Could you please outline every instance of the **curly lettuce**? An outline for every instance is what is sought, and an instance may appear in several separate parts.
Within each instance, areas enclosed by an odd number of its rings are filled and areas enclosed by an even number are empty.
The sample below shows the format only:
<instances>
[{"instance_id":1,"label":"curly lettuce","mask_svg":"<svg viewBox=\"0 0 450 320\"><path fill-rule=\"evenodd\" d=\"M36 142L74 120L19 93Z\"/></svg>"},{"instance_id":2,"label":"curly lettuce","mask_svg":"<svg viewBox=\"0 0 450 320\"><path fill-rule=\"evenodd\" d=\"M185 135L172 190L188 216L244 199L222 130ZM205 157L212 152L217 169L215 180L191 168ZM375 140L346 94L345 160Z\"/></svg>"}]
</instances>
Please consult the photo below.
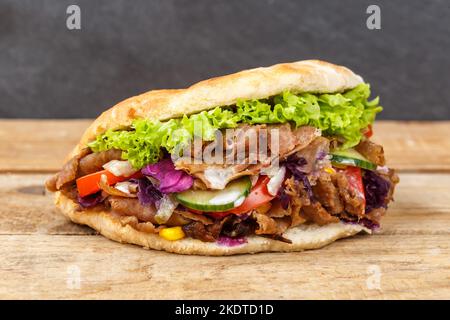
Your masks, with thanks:
<instances>
[{"instance_id":1,"label":"curly lettuce","mask_svg":"<svg viewBox=\"0 0 450 320\"><path fill-rule=\"evenodd\" d=\"M214 141L216 130L237 127L240 123L255 124L269 124L290 122L297 127L305 125L310 125L322 130L323 136L336 136L344 140L342 148L348 148L358 144L362 136L362 130L374 121L376 116L382 109L377 98L369 102L370 92L370 84L361 84L345 93L321 94L315 94L307 93L295 94L288 91L271 98L265 99L241 100L237 102L235 108L221 107L176 119L163 122L141 119L135 120L132 124L130 130L108 131L98 137L88 145L95 152L105 151L111 149L119 149L123 151L122 155L123 159L127 159L136 168L141 168L147 164L154 163L161 159L163 149L170 153L179 152L180 147L187 145L195 136L199 136L206 141ZM202 132L195 132L199 127Z\"/></svg>"}]
</instances>

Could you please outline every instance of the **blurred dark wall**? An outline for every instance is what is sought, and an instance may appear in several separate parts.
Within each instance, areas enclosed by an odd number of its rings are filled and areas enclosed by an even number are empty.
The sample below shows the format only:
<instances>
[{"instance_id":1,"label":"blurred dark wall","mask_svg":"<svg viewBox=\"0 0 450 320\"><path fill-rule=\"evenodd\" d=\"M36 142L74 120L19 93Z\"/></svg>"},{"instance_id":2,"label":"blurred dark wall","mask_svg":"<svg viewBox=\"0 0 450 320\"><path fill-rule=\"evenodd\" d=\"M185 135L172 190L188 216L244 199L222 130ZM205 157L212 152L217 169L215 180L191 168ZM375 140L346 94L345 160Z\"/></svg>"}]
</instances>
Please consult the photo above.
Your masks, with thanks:
<instances>
[{"instance_id":1,"label":"blurred dark wall","mask_svg":"<svg viewBox=\"0 0 450 320\"><path fill-rule=\"evenodd\" d=\"M103 110L128 97L154 88L181 88L203 79L248 68L310 58L317 58L348 66L371 83L374 94L380 95L385 110L380 117L387 119L450 119L450 1L403 0L399 1L322 1L246 0L242 1L180 0L141 1L111 0L70 1L62 0L0 0L0 117L73 118L95 117ZM66 9L72 3L81 7L81 30L71 31L66 28ZM366 9L371 3L381 6L381 30L368 30Z\"/></svg>"}]
</instances>

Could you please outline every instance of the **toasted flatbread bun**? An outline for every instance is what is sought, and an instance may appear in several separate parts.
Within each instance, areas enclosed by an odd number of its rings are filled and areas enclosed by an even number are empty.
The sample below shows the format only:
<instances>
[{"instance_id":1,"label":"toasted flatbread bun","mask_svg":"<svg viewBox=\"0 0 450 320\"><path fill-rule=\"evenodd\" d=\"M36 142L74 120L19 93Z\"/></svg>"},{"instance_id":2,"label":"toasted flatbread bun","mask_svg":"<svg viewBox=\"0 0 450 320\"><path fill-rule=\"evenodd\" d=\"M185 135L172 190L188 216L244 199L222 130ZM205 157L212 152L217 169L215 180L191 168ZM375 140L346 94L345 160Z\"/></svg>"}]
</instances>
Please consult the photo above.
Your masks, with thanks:
<instances>
[{"instance_id":1,"label":"toasted flatbread bun","mask_svg":"<svg viewBox=\"0 0 450 320\"><path fill-rule=\"evenodd\" d=\"M198 255L208 255L215 256L265 252L282 252L301 251L309 249L318 249L341 238L349 237L363 231L370 233L371 231L358 224L333 223L324 226L310 225L301 225L287 230L283 236L291 240L291 244L259 236L249 236L246 243L236 246L226 246L211 242L204 242L190 238L186 238L176 241L166 240L158 235L139 231L126 223L126 217L114 216L105 211L86 210L78 211L78 204L57 191L56 196L56 204L66 216L76 223L90 226L109 239L123 243L135 244L149 249L164 250L171 253Z\"/></svg>"},{"instance_id":2,"label":"toasted flatbread bun","mask_svg":"<svg viewBox=\"0 0 450 320\"><path fill-rule=\"evenodd\" d=\"M200 82L186 89L170 90L154 90L128 99L118 104L101 114L85 132L79 143L67 157L69 159L78 154L92 139L110 129L119 129L128 127L135 118L146 118L162 121L215 108L235 104L238 99L260 99L275 95L287 90L296 93L306 92L319 93L328 93L341 92L355 87L364 80L347 68L318 60L308 60L289 63L279 64L269 67L252 69ZM273 251L282 252L320 248L338 239L351 236L361 231L371 232L362 226L353 224L335 223L320 227L315 225L306 225L288 229L284 236L292 241L292 244L252 235L246 244L233 247L229 247L188 238L177 241L168 241L155 234L144 233L133 228L122 219L107 212L89 210L77 211L77 203L57 191L56 196L56 204L73 222L90 226L106 237L116 241L140 245L149 248L182 254L225 255Z\"/></svg>"}]
</instances>

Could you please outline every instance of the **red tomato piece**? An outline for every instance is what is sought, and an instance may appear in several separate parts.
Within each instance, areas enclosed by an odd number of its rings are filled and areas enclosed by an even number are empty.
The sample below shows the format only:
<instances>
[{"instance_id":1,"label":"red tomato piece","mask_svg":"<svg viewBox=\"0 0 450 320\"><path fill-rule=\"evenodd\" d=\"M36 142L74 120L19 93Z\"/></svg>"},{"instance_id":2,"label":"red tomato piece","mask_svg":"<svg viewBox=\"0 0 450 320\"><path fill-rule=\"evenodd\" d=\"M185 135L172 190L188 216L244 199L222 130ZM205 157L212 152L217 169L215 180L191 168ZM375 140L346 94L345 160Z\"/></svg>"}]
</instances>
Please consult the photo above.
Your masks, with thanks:
<instances>
[{"instance_id":1,"label":"red tomato piece","mask_svg":"<svg viewBox=\"0 0 450 320\"><path fill-rule=\"evenodd\" d=\"M356 196L363 199L364 207L365 207L366 202L363 183L362 178L362 172L361 168L358 167L348 166L343 171L349 183L351 189L355 192Z\"/></svg>"},{"instance_id":2,"label":"red tomato piece","mask_svg":"<svg viewBox=\"0 0 450 320\"><path fill-rule=\"evenodd\" d=\"M367 128L367 132L366 130L364 134L367 138L370 138L373 134L373 130L372 125L369 124Z\"/></svg>"},{"instance_id":3,"label":"red tomato piece","mask_svg":"<svg viewBox=\"0 0 450 320\"><path fill-rule=\"evenodd\" d=\"M270 179L269 177L265 176L261 176L244 201L241 205L225 212L228 212L236 214L240 214L248 212L255 208L259 207L259 206L270 201L275 197L270 194L267 189L267 185Z\"/></svg>"},{"instance_id":4,"label":"red tomato piece","mask_svg":"<svg viewBox=\"0 0 450 320\"><path fill-rule=\"evenodd\" d=\"M143 176L140 171L136 172L136 173L129 177L119 177L114 175L110 172L106 170L101 171L97 172L81 177L76 180L76 183L79 195L82 197L98 192L100 190L99 185L100 179L102 175L106 175L109 186L110 185L133 178L139 178Z\"/></svg>"}]
</instances>

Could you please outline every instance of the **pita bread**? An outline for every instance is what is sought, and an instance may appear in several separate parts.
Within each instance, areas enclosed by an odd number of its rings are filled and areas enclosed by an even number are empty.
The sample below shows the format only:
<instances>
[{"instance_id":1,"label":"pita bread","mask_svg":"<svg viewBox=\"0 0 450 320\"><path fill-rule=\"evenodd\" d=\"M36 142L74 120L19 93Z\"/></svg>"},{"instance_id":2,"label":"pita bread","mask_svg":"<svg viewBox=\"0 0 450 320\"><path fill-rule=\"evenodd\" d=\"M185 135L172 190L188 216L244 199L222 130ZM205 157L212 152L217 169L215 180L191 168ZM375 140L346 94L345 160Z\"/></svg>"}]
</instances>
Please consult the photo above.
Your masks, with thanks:
<instances>
[{"instance_id":1,"label":"pita bread","mask_svg":"<svg viewBox=\"0 0 450 320\"><path fill-rule=\"evenodd\" d=\"M334 223L323 226L313 225L301 225L287 230L283 236L291 240L291 244L259 236L251 236L247 238L247 243L241 245L230 247L211 242L204 242L190 238L186 238L176 241L168 241L158 235L139 231L126 223L126 217L112 216L109 212L88 210L78 211L78 204L57 191L56 196L56 204L66 216L76 223L90 226L104 236L114 241L139 245L146 248L181 254L189 254L219 256L249 253L270 252L284 252L301 251L309 249L318 249L341 238L349 237L363 231L370 233L369 229L357 224Z\"/></svg>"},{"instance_id":2,"label":"pita bread","mask_svg":"<svg viewBox=\"0 0 450 320\"><path fill-rule=\"evenodd\" d=\"M161 121L207 110L220 106L234 105L238 99L260 99L275 95L287 90L297 93L305 92L322 93L342 92L363 83L363 79L347 68L318 60L307 60L242 71L237 73L202 81L186 89L170 90L154 90L128 99L118 104L101 114L88 128L77 145L67 157L69 159L78 154L92 139L110 129L119 129L128 127L135 118L147 118ZM250 236L247 243L238 246L230 247L189 238L176 241L168 241L155 234L150 234L136 230L124 220L105 211L84 210L78 211L78 204L58 191L56 197L56 204L66 216L76 223L88 225L106 237L119 242L139 245L148 248L183 254L216 255L229 255L246 253L299 251L320 248L338 239L351 236L362 231L371 231L357 224L334 223L323 226L311 225L303 225L289 229L283 236L293 241L290 244L258 236Z\"/></svg>"}]
</instances>

